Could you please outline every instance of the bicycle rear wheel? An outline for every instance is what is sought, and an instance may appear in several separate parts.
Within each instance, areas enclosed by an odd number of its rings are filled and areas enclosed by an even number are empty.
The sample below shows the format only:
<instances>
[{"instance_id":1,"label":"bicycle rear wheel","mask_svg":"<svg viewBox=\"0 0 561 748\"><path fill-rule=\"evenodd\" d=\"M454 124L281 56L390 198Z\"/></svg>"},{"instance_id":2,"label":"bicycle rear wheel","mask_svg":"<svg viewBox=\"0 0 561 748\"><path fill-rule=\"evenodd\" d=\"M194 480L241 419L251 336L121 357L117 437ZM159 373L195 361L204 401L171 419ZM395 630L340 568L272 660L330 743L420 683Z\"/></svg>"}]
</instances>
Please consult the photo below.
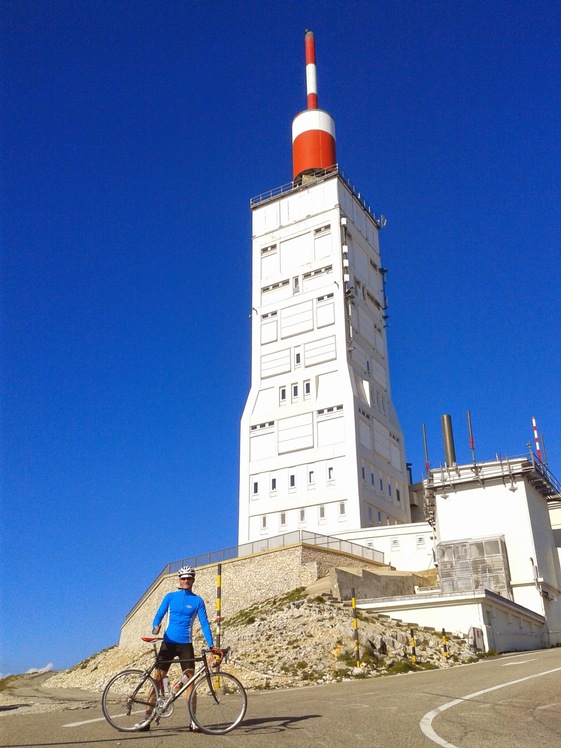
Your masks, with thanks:
<instances>
[{"instance_id":1,"label":"bicycle rear wheel","mask_svg":"<svg viewBox=\"0 0 561 748\"><path fill-rule=\"evenodd\" d=\"M194 686L189 699L189 708L193 721L205 734L223 734L233 730L242 720L247 710L247 697L244 687L238 679L228 673L218 672L210 675L211 688L206 677L201 678Z\"/></svg>"},{"instance_id":2,"label":"bicycle rear wheel","mask_svg":"<svg viewBox=\"0 0 561 748\"><path fill-rule=\"evenodd\" d=\"M102 710L105 718L114 728L120 731L136 731L151 721L145 717L146 710L153 706L157 692L157 685L155 680L143 671L130 669L120 672L111 679L105 688L102 697Z\"/></svg>"}]
</instances>

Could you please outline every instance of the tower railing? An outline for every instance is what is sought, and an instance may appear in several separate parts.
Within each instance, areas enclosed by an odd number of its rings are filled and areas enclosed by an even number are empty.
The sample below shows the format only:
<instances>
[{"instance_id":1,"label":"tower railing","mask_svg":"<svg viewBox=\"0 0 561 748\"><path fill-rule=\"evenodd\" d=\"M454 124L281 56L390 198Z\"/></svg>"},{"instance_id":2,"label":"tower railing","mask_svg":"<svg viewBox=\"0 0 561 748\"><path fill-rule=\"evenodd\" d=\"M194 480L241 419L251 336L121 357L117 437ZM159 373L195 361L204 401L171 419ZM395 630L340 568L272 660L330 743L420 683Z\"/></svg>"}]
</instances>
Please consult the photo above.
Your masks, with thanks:
<instances>
[{"instance_id":1,"label":"tower railing","mask_svg":"<svg viewBox=\"0 0 561 748\"><path fill-rule=\"evenodd\" d=\"M250 207L253 208L283 195L300 190L305 189L314 184L321 182L330 177L337 175L349 190L365 211L371 218L377 227L381 230L386 224L386 220L383 216L379 216L374 212L358 190L344 173L337 163L327 168L316 171L313 175L309 175L304 179L298 179L267 191L250 199Z\"/></svg>"}]
</instances>

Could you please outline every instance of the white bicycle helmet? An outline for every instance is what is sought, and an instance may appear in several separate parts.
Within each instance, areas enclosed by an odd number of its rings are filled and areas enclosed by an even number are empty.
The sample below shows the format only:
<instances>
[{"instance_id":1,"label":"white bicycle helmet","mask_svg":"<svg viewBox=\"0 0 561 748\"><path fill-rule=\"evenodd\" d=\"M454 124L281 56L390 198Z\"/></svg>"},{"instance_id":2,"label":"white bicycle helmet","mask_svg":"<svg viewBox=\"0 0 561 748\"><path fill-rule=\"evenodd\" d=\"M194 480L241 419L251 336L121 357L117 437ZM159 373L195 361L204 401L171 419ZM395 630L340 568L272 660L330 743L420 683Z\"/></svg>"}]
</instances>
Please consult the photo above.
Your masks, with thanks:
<instances>
[{"instance_id":1,"label":"white bicycle helmet","mask_svg":"<svg viewBox=\"0 0 561 748\"><path fill-rule=\"evenodd\" d=\"M193 567L189 566L184 566L179 569L178 573L178 577L181 578L191 577L194 578L195 576L195 570Z\"/></svg>"}]
</instances>

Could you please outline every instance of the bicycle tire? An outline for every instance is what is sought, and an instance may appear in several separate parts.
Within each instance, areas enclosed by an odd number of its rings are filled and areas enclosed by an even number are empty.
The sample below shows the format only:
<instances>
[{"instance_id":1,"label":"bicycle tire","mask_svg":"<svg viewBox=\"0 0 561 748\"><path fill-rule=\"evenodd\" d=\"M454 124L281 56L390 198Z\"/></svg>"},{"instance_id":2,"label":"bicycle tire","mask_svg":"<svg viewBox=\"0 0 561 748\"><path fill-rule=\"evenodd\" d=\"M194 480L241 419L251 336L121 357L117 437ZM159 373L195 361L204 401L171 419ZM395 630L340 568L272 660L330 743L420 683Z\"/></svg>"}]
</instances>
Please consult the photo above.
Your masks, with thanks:
<instances>
[{"instance_id":1,"label":"bicycle tire","mask_svg":"<svg viewBox=\"0 0 561 748\"><path fill-rule=\"evenodd\" d=\"M193 721L203 733L218 735L227 733L239 725L245 715L247 707L247 695L243 686L239 680L228 673L220 671L211 675L212 689L210 689L207 678L203 677L198 680L189 696L189 710ZM212 694L216 693L216 700Z\"/></svg>"},{"instance_id":2,"label":"bicycle tire","mask_svg":"<svg viewBox=\"0 0 561 748\"><path fill-rule=\"evenodd\" d=\"M151 721L152 717L147 719L145 715L146 709L151 705L149 699L152 692L157 693L157 683L152 677L141 670L129 669L116 674L108 683L103 692L101 703L104 716L111 726L120 731L131 732L137 731Z\"/></svg>"}]
</instances>

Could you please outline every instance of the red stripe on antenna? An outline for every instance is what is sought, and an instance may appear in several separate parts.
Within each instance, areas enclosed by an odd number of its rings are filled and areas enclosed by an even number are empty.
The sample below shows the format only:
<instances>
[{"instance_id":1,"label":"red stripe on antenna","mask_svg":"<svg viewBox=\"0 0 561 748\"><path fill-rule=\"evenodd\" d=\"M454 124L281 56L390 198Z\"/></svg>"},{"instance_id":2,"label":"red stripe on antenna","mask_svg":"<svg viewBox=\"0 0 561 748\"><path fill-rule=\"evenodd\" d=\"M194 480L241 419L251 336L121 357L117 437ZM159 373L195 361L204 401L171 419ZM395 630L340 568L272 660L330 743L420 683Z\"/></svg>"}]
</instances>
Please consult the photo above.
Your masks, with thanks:
<instances>
[{"instance_id":1,"label":"red stripe on antenna","mask_svg":"<svg viewBox=\"0 0 561 748\"><path fill-rule=\"evenodd\" d=\"M307 89L307 103L308 109L318 109L317 83L316 65L315 42L315 38L313 32L307 31L305 35L305 55L306 67Z\"/></svg>"},{"instance_id":2,"label":"red stripe on antenna","mask_svg":"<svg viewBox=\"0 0 561 748\"><path fill-rule=\"evenodd\" d=\"M532 422L535 442L536 449L536 453L538 458L538 460L541 464L542 460L540 446L537 428L536 420L533 416L532 418Z\"/></svg>"},{"instance_id":3,"label":"red stripe on antenna","mask_svg":"<svg viewBox=\"0 0 561 748\"><path fill-rule=\"evenodd\" d=\"M315 39L313 31L307 31L305 37L305 44L306 64L316 64L315 47Z\"/></svg>"}]
</instances>

